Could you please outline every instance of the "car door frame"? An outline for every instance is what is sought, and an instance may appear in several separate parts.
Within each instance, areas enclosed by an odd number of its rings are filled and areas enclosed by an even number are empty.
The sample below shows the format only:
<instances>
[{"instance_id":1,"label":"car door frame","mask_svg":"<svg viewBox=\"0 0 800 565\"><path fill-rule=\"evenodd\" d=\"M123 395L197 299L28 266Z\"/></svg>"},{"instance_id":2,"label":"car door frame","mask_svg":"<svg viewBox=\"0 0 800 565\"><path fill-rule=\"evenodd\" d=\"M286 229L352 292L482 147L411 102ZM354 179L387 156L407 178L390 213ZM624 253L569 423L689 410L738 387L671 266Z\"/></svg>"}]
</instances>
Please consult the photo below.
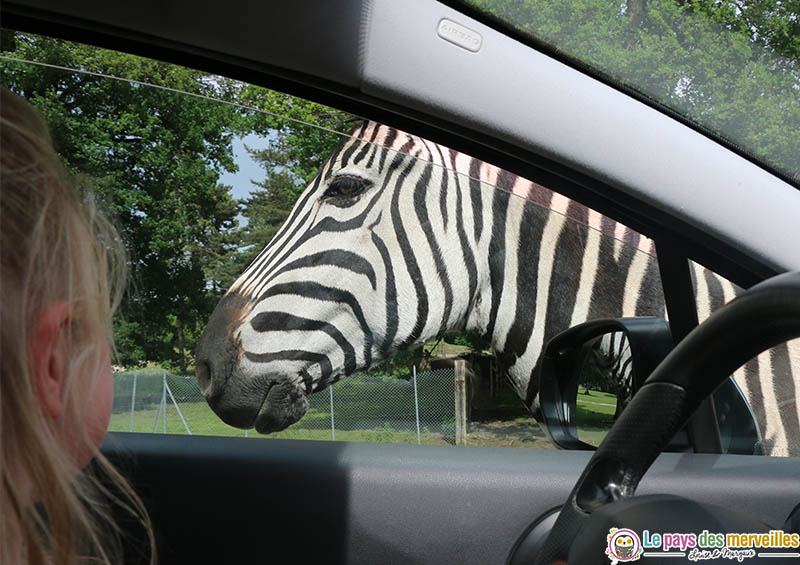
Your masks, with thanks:
<instances>
[{"instance_id":1,"label":"car door frame","mask_svg":"<svg viewBox=\"0 0 800 565\"><path fill-rule=\"evenodd\" d=\"M263 532L272 530L278 543L296 548L298 561L331 557L340 562L365 563L389 556L402 562L481 563L501 561L527 526L563 500L589 456L583 453L502 450L267 440L159 437L134 434L112 434L102 449L127 472L150 506L166 560L250 557L270 542ZM269 24L276 34L265 43L246 42L224 24L247 2L236 0L220 11L218 3L200 2L192 11L218 10L221 34L204 47L192 25L195 18L161 18L159 30L147 29L146 23L164 15L165 3L147 0L132 9L119 5L82 0L67 6L52 0L15 0L1 6L4 27L68 39L162 59L295 94L412 131L545 184L652 238L682 261L691 257L745 288L785 267L780 257L764 258L736 248L731 242L705 235L700 227L675 216L589 168L580 170L570 160L476 122L431 111L431 99L421 101L373 82L365 86L365 75L336 59L352 52L353 44L335 45L341 35L359 34L364 13L375 7L373 2L353 2L348 17L334 17L328 25L313 27L302 10L294 14L306 29L316 61L299 60L287 68L261 52L286 40L278 18ZM800 473L800 460L786 459L663 454L640 491L682 494L704 502L725 504L735 493L738 505L777 525L793 506L789 496ZM756 178L770 174L757 167L753 171L736 156L736 163ZM754 487L746 492L732 492L725 480ZM218 535L237 542L227 546L208 542ZM229 40L239 49L213 49ZM307 515L321 504L317 521Z\"/></svg>"}]
</instances>

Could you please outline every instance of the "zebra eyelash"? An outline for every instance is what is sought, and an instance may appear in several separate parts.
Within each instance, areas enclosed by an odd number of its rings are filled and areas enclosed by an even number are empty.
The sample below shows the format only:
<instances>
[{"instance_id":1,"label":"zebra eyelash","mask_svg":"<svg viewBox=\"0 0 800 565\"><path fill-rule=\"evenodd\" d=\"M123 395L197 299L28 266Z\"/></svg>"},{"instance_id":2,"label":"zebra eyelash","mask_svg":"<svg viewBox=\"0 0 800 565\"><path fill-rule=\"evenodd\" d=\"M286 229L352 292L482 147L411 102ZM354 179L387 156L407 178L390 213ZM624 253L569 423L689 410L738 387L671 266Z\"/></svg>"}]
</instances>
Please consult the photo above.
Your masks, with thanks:
<instances>
[{"instance_id":1,"label":"zebra eyelash","mask_svg":"<svg viewBox=\"0 0 800 565\"><path fill-rule=\"evenodd\" d=\"M338 205L346 205L355 201L354 199L360 195L371 186L371 182L358 177L341 175L335 178L330 182L322 198Z\"/></svg>"}]
</instances>

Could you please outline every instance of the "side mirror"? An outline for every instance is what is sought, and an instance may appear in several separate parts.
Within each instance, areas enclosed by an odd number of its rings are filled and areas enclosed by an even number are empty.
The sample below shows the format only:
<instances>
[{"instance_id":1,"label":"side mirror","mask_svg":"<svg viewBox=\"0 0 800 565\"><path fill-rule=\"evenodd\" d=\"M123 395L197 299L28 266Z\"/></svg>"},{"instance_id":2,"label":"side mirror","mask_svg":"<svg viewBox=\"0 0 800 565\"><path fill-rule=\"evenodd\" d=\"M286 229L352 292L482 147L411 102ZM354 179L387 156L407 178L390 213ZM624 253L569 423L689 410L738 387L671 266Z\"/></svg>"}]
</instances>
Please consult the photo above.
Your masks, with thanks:
<instances>
[{"instance_id":1,"label":"side mirror","mask_svg":"<svg viewBox=\"0 0 800 565\"><path fill-rule=\"evenodd\" d=\"M593 450L600 444L608 431L653 370L674 347L669 324L661 318L620 318L595 320L571 328L552 338L546 346L541 359L539 396L544 426L552 442L564 449ZM752 413L741 391L732 378L728 378L713 394L715 408L723 449L725 453L752 454L761 452L761 439ZM692 449L685 429L677 433L668 447L668 451L687 451Z\"/></svg>"}]
</instances>

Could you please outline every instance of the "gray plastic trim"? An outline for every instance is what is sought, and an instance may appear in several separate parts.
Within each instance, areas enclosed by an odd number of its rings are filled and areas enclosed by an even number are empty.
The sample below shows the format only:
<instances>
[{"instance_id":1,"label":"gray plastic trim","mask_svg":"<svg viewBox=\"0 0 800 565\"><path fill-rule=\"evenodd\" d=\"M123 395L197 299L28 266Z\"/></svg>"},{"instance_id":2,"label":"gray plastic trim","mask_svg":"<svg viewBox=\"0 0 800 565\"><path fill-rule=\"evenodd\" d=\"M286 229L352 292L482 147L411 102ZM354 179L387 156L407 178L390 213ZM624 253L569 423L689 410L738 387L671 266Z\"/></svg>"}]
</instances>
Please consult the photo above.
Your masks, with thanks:
<instances>
[{"instance_id":1,"label":"gray plastic trim","mask_svg":"<svg viewBox=\"0 0 800 565\"><path fill-rule=\"evenodd\" d=\"M362 14L366 11L365 2L356 1L334 2L327 0L296 0L288 2L254 2L246 0L227 0L223 3L210 0L199 0L189 3L164 0L142 0L135 2L99 2L91 0L75 0L68 2L53 0L23 0L9 2L10 7L19 6L40 11L51 19L63 18L95 28L98 23L134 34L143 34L156 39L181 44L185 51L212 52L253 62L260 66L266 65L306 74L354 87L359 84L359 47L363 40Z\"/></svg>"}]
</instances>

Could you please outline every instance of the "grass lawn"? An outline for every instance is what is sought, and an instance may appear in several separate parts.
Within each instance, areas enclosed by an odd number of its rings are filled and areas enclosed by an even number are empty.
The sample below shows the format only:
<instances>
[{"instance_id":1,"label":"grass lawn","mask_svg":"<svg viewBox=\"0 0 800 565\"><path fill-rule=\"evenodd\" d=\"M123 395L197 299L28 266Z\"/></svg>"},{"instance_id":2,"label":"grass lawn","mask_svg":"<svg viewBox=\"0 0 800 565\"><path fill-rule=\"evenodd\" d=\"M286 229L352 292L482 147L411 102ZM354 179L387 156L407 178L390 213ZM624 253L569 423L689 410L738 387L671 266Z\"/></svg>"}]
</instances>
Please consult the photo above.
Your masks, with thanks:
<instances>
[{"instance_id":1,"label":"grass lawn","mask_svg":"<svg viewBox=\"0 0 800 565\"><path fill-rule=\"evenodd\" d=\"M393 379L353 379L341 380L333 386L335 429L335 440L389 443L417 443L413 384L408 381ZM491 410L473 411L467 438L467 445L495 447L554 448L515 393L505 386L498 386ZM444 445L453 443L455 435L453 381L429 374L419 374L418 379L418 402L421 430L419 443ZM130 401L132 386L130 375L115 380L116 413L112 414L109 431L153 433L158 414L162 383L162 374L146 375L139 374L136 397L137 408L131 425ZM226 425L210 409L191 380L170 376L168 380L170 388L178 401L181 412L192 434L203 435L245 437L245 431ZM331 440L330 395L328 390L309 396L310 408L302 419L286 430L263 436L251 429L246 437ZM156 433L188 434L173 403L168 397L165 428L164 418L159 419Z\"/></svg>"},{"instance_id":2,"label":"grass lawn","mask_svg":"<svg viewBox=\"0 0 800 565\"><path fill-rule=\"evenodd\" d=\"M467 445L489 447L554 448L532 419L527 416L506 420L471 422ZM388 421L365 429L335 429L335 440L344 441L416 444L417 437L413 422L402 424L403 430L397 424L393 427ZM193 435L204 435L245 437L245 431L226 425L212 412L205 402L180 403L181 411ZM301 421L286 430L263 436L251 429L246 437L255 438L270 438L332 440L329 412L312 407ZM153 433L159 407L155 406L148 409L134 411L132 432ZM419 443L431 445L452 445L454 432L446 429L444 433L432 431L422 426ZM186 430L174 406L169 402L166 419L166 431L171 434L186 435ZM109 431L130 432L130 411L112 414ZM164 433L164 418L159 420L157 432Z\"/></svg>"},{"instance_id":3,"label":"grass lawn","mask_svg":"<svg viewBox=\"0 0 800 565\"><path fill-rule=\"evenodd\" d=\"M429 354L435 357L451 357L460 355L463 353L470 353L471 349L467 347L455 344L447 343L443 340L439 341L427 342L424 347Z\"/></svg>"},{"instance_id":4,"label":"grass lawn","mask_svg":"<svg viewBox=\"0 0 800 565\"><path fill-rule=\"evenodd\" d=\"M245 431L227 425L214 414L205 402L180 403L180 410L192 434L197 435L228 436L245 437ZM327 440L332 439L329 413L312 407L301 421L286 430L263 436L251 429L246 437ZM351 430L345 429L335 429L335 440L389 443L417 443L416 431L400 430L394 429L390 423L384 421L370 429ZM109 431L153 433L158 415L158 405L148 409L134 411L132 429L130 412L123 412L112 414L109 426ZM182 435L186 435L187 431L173 403L168 403L166 421L166 433ZM419 436L422 444L446 445L448 442L442 433L433 433L424 428ZM158 420L157 433L164 433L164 417Z\"/></svg>"},{"instance_id":5,"label":"grass lawn","mask_svg":"<svg viewBox=\"0 0 800 565\"><path fill-rule=\"evenodd\" d=\"M599 445L615 422L613 418L616 408L616 396L612 394L591 390L587 396L584 388L579 387L577 399L577 413L576 417L579 439L592 445Z\"/></svg>"}]
</instances>

